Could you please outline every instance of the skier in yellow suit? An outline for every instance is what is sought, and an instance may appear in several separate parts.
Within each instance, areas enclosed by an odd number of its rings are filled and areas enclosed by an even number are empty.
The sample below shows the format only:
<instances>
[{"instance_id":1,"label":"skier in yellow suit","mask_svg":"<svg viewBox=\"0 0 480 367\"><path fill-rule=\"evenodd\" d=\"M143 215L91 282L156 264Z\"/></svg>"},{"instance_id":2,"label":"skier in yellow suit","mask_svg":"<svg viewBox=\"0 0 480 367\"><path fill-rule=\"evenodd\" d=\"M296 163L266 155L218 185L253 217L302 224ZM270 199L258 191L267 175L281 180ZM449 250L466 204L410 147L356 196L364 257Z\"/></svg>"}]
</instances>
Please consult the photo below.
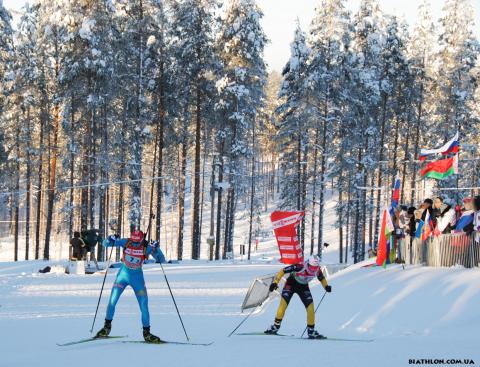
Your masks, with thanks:
<instances>
[{"instance_id":1,"label":"skier in yellow suit","mask_svg":"<svg viewBox=\"0 0 480 367\"><path fill-rule=\"evenodd\" d=\"M327 282L321 270L318 257L312 256L303 263L291 265L280 270L270 286L270 293L278 288L278 284L285 274L289 274L286 282L281 294L281 299L274 322L265 332L267 334L276 334L280 328L283 317L293 294L297 293L304 305L307 311L307 327L309 339L321 339L326 338L315 330L315 315L313 299L308 283L315 278L320 281L326 292L331 292L332 288Z\"/></svg>"}]
</instances>

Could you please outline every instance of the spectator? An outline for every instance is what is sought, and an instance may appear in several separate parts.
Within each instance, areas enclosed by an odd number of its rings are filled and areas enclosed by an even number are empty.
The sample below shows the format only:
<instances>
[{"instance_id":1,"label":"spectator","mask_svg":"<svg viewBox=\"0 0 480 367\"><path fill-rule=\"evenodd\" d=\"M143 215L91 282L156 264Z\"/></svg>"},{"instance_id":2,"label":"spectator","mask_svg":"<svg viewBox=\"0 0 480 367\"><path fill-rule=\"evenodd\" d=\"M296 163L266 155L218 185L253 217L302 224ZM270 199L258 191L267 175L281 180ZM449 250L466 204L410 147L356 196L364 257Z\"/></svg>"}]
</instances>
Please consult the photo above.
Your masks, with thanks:
<instances>
[{"instance_id":1,"label":"spectator","mask_svg":"<svg viewBox=\"0 0 480 367\"><path fill-rule=\"evenodd\" d=\"M480 195L477 195L474 199L473 203L475 212L474 215L474 220L473 222L475 234L475 240L477 243L480 242Z\"/></svg>"},{"instance_id":2,"label":"spectator","mask_svg":"<svg viewBox=\"0 0 480 367\"><path fill-rule=\"evenodd\" d=\"M71 254L71 260L83 260L86 252L86 245L85 243L80 236L80 232L74 232L74 237L70 240L70 244L72 249Z\"/></svg>"},{"instance_id":3,"label":"spectator","mask_svg":"<svg viewBox=\"0 0 480 367\"><path fill-rule=\"evenodd\" d=\"M439 196L435 198L433 206L433 214L436 219L436 224L434 233L435 235L446 234L450 233L455 227L456 219L456 213L454 208L449 204L444 202L443 198Z\"/></svg>"},{"instance_id":4,"label":"spectator","mask_svg":"<svg viewBox=\"0 0 480 367\"><path fill-rule=\"evenodd\" d=\"M455 228L455 232L464 232L468 234L472 233L474 229L473 221L474 217L473 202L473 198L467 196L463 201L464 206L461 215L456 224Z\"/></svg>"},{"instance_id":5,"label":"spectator","mask_svg":"<svg viewBox=\"0 0 480 367\"><path fill-rule=\"evenodd\" d=\"M400 211L398 215L398 229L401 231L397 231L397 237L400 238L404 238L406 233L408 232L409 226L410 218L408 214L408 207L403 205L400 206Z\"/></svg>"},{"instance_id":6,"label":"spectator","mask_svg":"<svg viewBox=\"0 0 480 367\"><path fill-rule=\"evenodd\" d=\"M406 233L412 237L414 237L416 232L416 223L415 216L416 208L412 206L413 207L409 207L407 211L407 218L409 219L408 226L406 230Z\"/></svg>"},{"instance_id":7,"label":"spectator","mask_svg":"<svg viewBox=\"0 0 480 367\"><path fill-rule=\"evenodd\" d=\"M97 229L89 229L91 230L86 230L82 231L81 235L86 245L85 258L88 252L89 254L89 261L93 261L95 264L98 271L99 267L95 256L95 252L97 243L101 243L102 239Z\"/></svg>"},{"instance_id":8,"label":"spectator","mask_svg":"<svg viewBox=\"0 0 480 367\"><path fill-rule=\"evenodd\" d=\"M436 223L436 219L434 216L433 207L432 209L433 203L432 199L428 198L424 200L424 201L419 207L419 208L415 213L415 219L417 223L422 222L420 221L425 222L427 212L429 213L430 219L433 223L434 227Z\"/></svg>"},{"instance_id":9,"label":"spectator","mask_svg":"<svg viewBox=\"0 0 480 367\"><path fill-rule=\"evenodd\" d=\"M425 220L426 215L427 211L429 212L430 216L430 217L434 222L435 224L435 218L433 208L433 200L429 198L426 198L423 203L420 207L420 208L424 209L423 213L422 214L422 220Z\"/></svg>"}]
</instances>

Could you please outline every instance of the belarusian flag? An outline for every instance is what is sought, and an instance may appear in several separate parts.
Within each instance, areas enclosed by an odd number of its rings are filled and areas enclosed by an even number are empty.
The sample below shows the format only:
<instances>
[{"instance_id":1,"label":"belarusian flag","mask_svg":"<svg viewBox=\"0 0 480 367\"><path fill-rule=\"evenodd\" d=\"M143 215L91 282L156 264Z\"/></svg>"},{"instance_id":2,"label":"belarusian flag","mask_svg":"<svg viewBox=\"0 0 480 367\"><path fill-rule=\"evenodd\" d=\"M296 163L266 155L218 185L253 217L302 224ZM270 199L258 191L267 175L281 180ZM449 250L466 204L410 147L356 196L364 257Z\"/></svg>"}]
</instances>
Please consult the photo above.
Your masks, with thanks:
<instances>
[{"instance_id":1,"label":"belarusian flag","mask_svg":"<svg viewBox=\"0 0 480 367\"><path fill-rule=\"evenodd\" d=\"M437 161L427 163L424 169L421 170L420 173L422 177L427 177L436 179L441 180L453 174L458 174L458 154L455 154L453 157Z\"/></svg>"},{"instance_id":2,"label":"belarusian flag","mask_svg":"<svg viewBox=\"0 0 480 367\"><path fill-rule=\"evenodd\" d=\"M377 253L376 264L385 268L387 259L387 252L388 240L391 234L394 230L394 226L388 209L385 205L383 213L382 223L381 228L379 242L377 248Z\"/></svg>"}]
</instances>

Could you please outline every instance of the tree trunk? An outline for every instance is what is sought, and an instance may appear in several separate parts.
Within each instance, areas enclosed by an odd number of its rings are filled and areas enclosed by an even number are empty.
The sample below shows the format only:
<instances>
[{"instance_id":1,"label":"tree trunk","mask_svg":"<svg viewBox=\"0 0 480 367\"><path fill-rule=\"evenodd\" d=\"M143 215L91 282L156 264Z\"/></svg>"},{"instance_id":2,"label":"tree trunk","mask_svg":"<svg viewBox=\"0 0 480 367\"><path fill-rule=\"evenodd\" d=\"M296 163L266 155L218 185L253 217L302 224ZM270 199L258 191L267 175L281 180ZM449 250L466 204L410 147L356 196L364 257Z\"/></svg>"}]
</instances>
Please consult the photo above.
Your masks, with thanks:
<instances>
[{"instance_id":1,"label":"tree trunk","mask_svg":"<svg viewBox=\"0 0 480 367\"><path fill-rule=\"evenodd\" d=\"M47 218L45 232L44 260L50 260L50 238L52 230L52 223L54 206L56 183L56 172L58 148L58 139L60 120L61 119L59 101L54 100L53 113L53 142L51 141L50 153L49 176L49 188L47 200ZM57 61L55 64L55 81L59 81L59 62L58 58L59 52L58 48L59 44L56 40L55 45L55 53Z\"/></svg>"},{"instance_id":2,"label":"tree trunk","mask_svg":"<svg viewBox=\"0 0 480 367\"><path fill-rule=\"evenodd\" d=\"M30 240L30 231L31 209L31 187L32 173L31 150L32 149L31 142L31 131L30 106L27 110L27 134L26 138L27 142L26 157L26 196L25 213L26 211L25 220L26 225L25 228L25 260L29 260Z\"/></svg>"},{"instance_id":3,"label":"tree trunk","mask_svg":"<svg viewBox=\"0 0 480 367\"><path fill-rule=\"evenodd\" d=\"M302 176L301 183L302 181L301 192L301 210L304 214L300 225L301 227L301 242L302 250L304 253L305 247L305 235L306 229L305 231L306 211L306 200L307 192L306 188L307 182L307 160L308 150L305 148L303 156L302 172Z\"/></svg>"},{"instance_id":4,"label":"tree trunk","mask_svg":"<svg viewBox=\"0 0 480 367\"><path fill-rule=\"evenodd\" d=\"M75 123L74 118L74 97L72 93L71 97L70 112L70 126L71 124L70 132L71 136L70 137L70 174L69 181L70 185L69 202L69 224L68 228L69 234L69 239L73 237L73 230L74 208L74 166L75 156L74 152L75 138L74 127Z\"/></svg>"},{"instance_id":5,"label":"tree trunk","mask_svg":"<svg viewBox=\"0 0 480 367\"><path fill-rule=\"evenodd\" d=\"M251 162L252 167L251 168L251 172L250 207L249 230L248 251L248 255L247 259L250 260L251 254L252 233L254 210L255 187L255 125L253 125L252 138L252 148L253 152Z\"/></svg>"},{"instance_id":6,"label":"tree trunk","mask_svg":"<svg viewBox=\"0 0 480 367\"><path fill-rule=\"evenodd\" d=\"M101 140L101 151L102 159L100 173L101 179L100 177L101 182L108 182L108 114L107 105L106 103L102 106L103 118L103 122ZM102 238L106 238L108 234L107 229L108 223L107 219L108 205L108 186L104 186L102 185L99 190L99 214L98 225L99 233ZM98 261L104 261L104 251L102 243L98 243L97 255Z\"/></svg>"},{"instance_id":7,"label":"tree trunk","mask_svg":"<svg viewBox=\"0 0 480 367\"><path fill-rule=\"evenodd\" d=\"M40 233L42 213L43 181L43 159L44 141L45 131L44 131L46 123L44 119L45 113L41 113L40 118L39 156L38 158L39 166L38 164L37 183L37 192L36 213L35 236L35 258L37 261L40 257ZM42 112L46 112L44 110L44 105L42 108Z\"/></svg>"},{"instance_id":8,"label":"tree trunk","mask_svg":"<svg viewBox=\"0 0 480 367\"><path fill-rule=\"evenodd\" d=\"M345 263L348 264L348 256L350 240L351 232L351 226L350 228L351 220L351 182L349 178L348 189L347 205L346 212L346 234L345 239L346 237L345 246Z\"/></svg>"},{"instance_id":9,"label":"tree trunk","mask_svg":"<svg viewBox=\"0 0 480 367\"><path fill-rule=\"evenodd\" d=\"M194 184L193 207L192 230L192 259L198 260L200 257L200 225L199 221L200 199L200 170L201 138L201 92L197 81L196 92L196 102L195 147L194 170Z\"/></svg>"},{"instance_id":10,"label":"tree trunk","mask_svg":"<svg viewBox=\"0 0 480 367\"><path fill-rule=\"evenodd\" d=\"M361 246L361 238L360 217L361 213L360 212L360 203L361 197L359 188L356 188L355 193L355 214L353 226L354 226L354 233L353 240L354 238L353 249L354 263L357 263L359 260L359 249ZM357 160L359 166L357 172L357 183L360 177L365 174L362 167L362 149L359 145L358 150L358 156Z\"/></svg>"},{"instance_id":11,"label":"tree trunk","mask_svg":"<svg viewBox=\"0 0 480 367\"><path fill-rule=\"evenodd\" d=\"M212 159L212 166L211 181L210 194L211 206L210 219L209 244L209 259L211 262L214 258L214 232L215 228L214 224L215 212L215 174L216 166L215 155Z\"/></svg>"},{"instance_id":12,"label":"tree trunk","mask_svg":"<svg viewBox=\"0 0 480 367\"><path fill-rule=\"evenodd\" d=\"M83 149L84 153L81 178L82 177L81 200L81 204L80 227L82 232L88 229L88 206L89 192L88 187L90 176L89 171L91 168L89 166L91 150L91 146L89 141L91 134L90 130L92 125L88 122L85 124L86 130L83 137Z\"/></svg>"},{"instance_id":13,"label":"tree trunk","mask_svg":"<svg viewBox=\"0 0 480 367\"><path fill-rule=\"evenodd\" d=\"M224 150L224 142L222 141L220 145L219 154L219 176L218 181L220 185L218 188L217 214L216 223L216 227L215 250L215 261L220 259L221 235L221 225L222 203L222 197L223 187L221 186L223 183L223 178L224 162L223 158Z\"/></svg>"},{"instance_id":14,"label":"tree trunk","mask_svg":"<svg viewBox=\"0 0 480 367\"><path fill-rule=\"evenodd\" d=\"M20 175L20 122L17 116L17 125L15 149L16 154L15 171L15 189L13 204L12 202L13 208L14 234L14 261L18 261L19 243L19 205Z\"/></svg>"},{"instance_id":15,"label":"tree trunk","mask_svg":"<svg viewBox=\"0 0 480 367\"><path fill-rule=\"evenodd\" d=\"M424 86L423 81L420 87L420 100L417 107L417 114L415 130L414 147L414 156L413 160L414 162L412 172L412 176L410 185L411 187L411 193L410 204L412 207L415 203L416 183L417 169L418 165L416 161L418 158L420 139L420 127L422 122L423 110L423 96Z\"/></svg>"},{"instance_id":16,"label":"tree trunk","mask_svg":"<svg viewBox=\"0 0 480 367\"><path fill-rule=\"evenodd\" d=\"M178 219L179 225L178 229L177 250L177 259L182 261L183 257L183 242L184 222L185 200L186 167L187 149L185 138L186 139L184 135L184 140L181 145L181 152L180 161L181 169L179 186L178 213ZM186 131L183 132L186 134Z\"/></svg>"},{"instance_id":17,"label":"tree trunk","mask_svg":"<svg viewBox=\"0 0 480 367\"><path fill-rule=\"evenodd\" d=\"M402 171L401 190L400 202L405 204L405 196L404 192L405 188L405 183L407 171L407 163L409 159L410 130L407 127L406 132L406 138L404 155L404 159Z\"/></svg>"},{"instance_id":18,"label":"tree trunk","mask_svg":"<svg viewBox=\"0 0 480 367\"><path fill-rule=\"evenodd\" d=\"M89 220L90 228L95 228L95 202L96 186L95 188L96 180L96 163L98 160L96 154L96 139L95 139L97 131L96 124L96 113L95 109L92 109L91 114L90 130L89 145L91 147L90 151L90 155L87 159L89 162L89 197L88 204Z\"/></svg>"},{"instance_id":19,"label":"tree trunk","mask_svg":"<svg viewBox=\"0 0 480 367\"><path fill-rule=\"evenodd\" d=\"M325 194L326 166L327 156L327 152L328 118L328 107L326 103L324 111L323 125L322 138L322 151L320 167L320 186L319 209L318 238L317 243L318 254L320 261L322 258L323 246L323 237L324 233L323 229L324 219Z\"/></svg>"},{"instance_id":20,"label":"tree trunk","mask_svg":"<svg viewBox=\"0 0 480 367\"><path fill-rule=\"evenodd\" d=\"M227 190L226 206L225 213L224 237L224 239L222 259L227 259L228 246L229 238L229 227L231 222L230 219L231 211L230 213L231 207L231 188L230 186Z\"/></svg>"},{"instance_id":21,"label":"tree trunk","mask_svg":"<svg viewBox=\"0 0 480 367\"><path fill-rule=\"evenodd\" d=\"M314 149L313 164L313 175L312 198L312 204L311 227L310 251L310 255L313 255L314 251L315 235L314 236L315 228L315 213L316 205L317 183L317 177L318 155L319 133L318 127L315 131Z\"/></svg>"},{"instance_id":22,"label":"tree trunk","mask_svg":"<svg viewBox=\"0 0 480 367\"><path fill-rule=\"evenodd\" d=\"M339 205L338 217L339 229L339 262L342 263L343 261L343 190L344 189L340 188L338 205ZM340 182L342 179L342 177L340 177Z\"/></svg>"}]
</instances>

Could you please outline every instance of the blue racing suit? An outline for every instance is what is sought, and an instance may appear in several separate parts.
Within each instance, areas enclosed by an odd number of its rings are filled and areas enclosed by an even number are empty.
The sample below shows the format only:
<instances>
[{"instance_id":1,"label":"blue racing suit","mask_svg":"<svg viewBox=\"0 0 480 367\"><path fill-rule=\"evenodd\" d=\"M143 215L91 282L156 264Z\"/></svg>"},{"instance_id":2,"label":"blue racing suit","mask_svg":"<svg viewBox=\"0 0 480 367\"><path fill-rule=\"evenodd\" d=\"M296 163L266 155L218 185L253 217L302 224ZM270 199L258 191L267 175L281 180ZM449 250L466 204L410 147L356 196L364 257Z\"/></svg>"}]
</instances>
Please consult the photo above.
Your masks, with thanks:
<instances>
[{"instance_id":1,"label":"blue racing suit","mask_svg":"<svg viewBox=\"0 0 480 367\"><path fill-rule=\"evenodd\" d=\"M141 311L143 327L150 327L150 320L148 306L148 297L143 274L142 266L145 259L152 254L156 259L161 253L158 243L154 243L150 245L144 245L143 243L133 242L128 239L114 239L114 237L109 237L109 239L104 241L104 246L109 247L123 247L122 265L117 274L111 293L107 309L106 316L106 320L113 320L116 305L125 288L129 285L133 288Z\"/></svg>"}]
</instances>

